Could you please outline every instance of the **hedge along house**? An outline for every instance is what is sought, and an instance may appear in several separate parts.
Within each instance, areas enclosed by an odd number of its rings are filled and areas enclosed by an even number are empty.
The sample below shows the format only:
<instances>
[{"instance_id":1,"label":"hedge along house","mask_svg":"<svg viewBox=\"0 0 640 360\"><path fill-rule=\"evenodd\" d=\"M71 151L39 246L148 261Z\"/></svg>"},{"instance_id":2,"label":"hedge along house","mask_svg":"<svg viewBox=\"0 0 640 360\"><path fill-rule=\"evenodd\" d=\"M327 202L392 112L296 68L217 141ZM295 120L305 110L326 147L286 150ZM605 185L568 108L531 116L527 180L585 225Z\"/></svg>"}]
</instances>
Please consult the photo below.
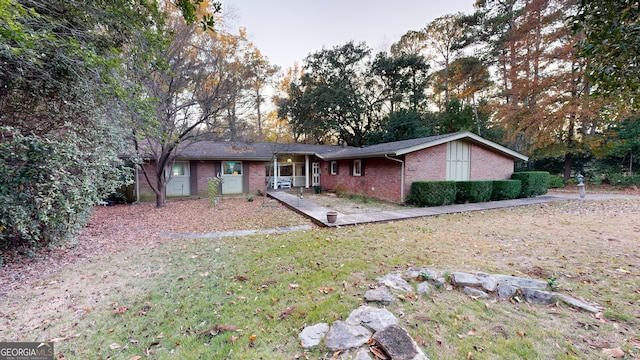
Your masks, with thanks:
<instances>
[{"instance_id":1,"label":"hedge along house","mask_svg":"<svg viewBox=\"0 0 640 360\"><path fill-rule=\"evenodd\" d=\"M222 179L219 191L222 195L253 193L268 189L299 187L304 188L314 187L371 197L394 202L403 202L409 191L412 182L436 180L494 180L509 179L514 170L514 160L526 161L528 157L469 132L464 132L358 147L297 144L241 143L225 143L209 141L197 142L180 151L171 168L165 170L172 175L167 187L167 197L203 195L207 192L207 181L216 177ZM153 197L153 193L143 178L138 182L140 198L144 200Z\"/></svg>"}]
</instances>

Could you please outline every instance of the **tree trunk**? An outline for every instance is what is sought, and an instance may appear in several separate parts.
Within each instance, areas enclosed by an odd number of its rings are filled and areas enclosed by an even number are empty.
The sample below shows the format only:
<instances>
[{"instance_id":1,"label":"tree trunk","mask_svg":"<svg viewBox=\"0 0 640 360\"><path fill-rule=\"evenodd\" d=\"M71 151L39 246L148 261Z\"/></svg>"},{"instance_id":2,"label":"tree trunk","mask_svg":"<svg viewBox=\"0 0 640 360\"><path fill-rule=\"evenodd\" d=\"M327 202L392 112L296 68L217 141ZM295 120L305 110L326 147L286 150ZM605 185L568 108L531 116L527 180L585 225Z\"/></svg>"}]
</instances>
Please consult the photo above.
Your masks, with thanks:
<instances>
[{"instance_id":1,"label":"tree trunk","mask_svg":"<svg viewBox=\"0 0 640 360\"><path fill-rule=\"evenodd\" d=\"M568 152L566 152L564 158L564 172L563 176L565 181L569 180L571 176L572 158L572 154Z\"/></svg>"},{"instance_id":2,"label":"tree trunk","mask_svg":"<svg viewBox=\"0 0 640 360\"><path fill-rule=\"evenodd\" d=\"M160 174L156 173L157 178L156 187L157 191L156 192L156 207L159 208L166 206L166 190L167 180L166 182L164 167L160 169Z\"/></svg>"}]
</instances>

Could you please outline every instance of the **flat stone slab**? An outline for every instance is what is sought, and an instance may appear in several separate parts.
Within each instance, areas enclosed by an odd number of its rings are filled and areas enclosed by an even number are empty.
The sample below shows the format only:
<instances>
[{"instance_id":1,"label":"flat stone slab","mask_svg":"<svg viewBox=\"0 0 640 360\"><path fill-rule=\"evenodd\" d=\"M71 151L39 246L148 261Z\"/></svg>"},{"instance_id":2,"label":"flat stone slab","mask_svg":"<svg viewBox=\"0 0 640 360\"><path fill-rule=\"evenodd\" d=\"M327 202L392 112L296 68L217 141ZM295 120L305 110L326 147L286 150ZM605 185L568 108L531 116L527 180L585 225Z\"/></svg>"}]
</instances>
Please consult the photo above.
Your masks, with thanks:
<instances>
[{"instance_id":1,"label":"flat stone slab","mask_svg":"<svg viewBox=\"0 0 640 360\"><path fill-rule=\"evenodd\" d=\"M372 337L387 355L394 360L428 360L428 358L404 329L397 325L391 325L383 330L376 332Z\"/></svg>"},{"instance_id":2,"label":"flat stone slab","mask_svg":"<svg viewBox=\"0 0 640 360\"><path fill-rule=\"evenodd\" d=\"M460 287L468 286L471 287L478 287L482 286L482 281L476 275L465 273L459 272L455 272L451 274L451 278L453 285Z\"/></svg>"},{"instance_id":3,"label":"flat stone slab","mask_svg":"<svg viewBox=\"0 0 640 360\"><path fill-rule=\"evenodd\" d=\"M498 285L498 278L495 276L491 274L483 273L477 273L476 275L480 280L482 284L482 288L486 291L493 292L495 291Z\"/></svg>"},{"instance_id":4,"label":"flat stone slab","mask_svg":"<svg viewBox=\"0 0 640 360\"><path fill-rule=\"evenodd\" d=\"M503 282L507 282L512 285L519 288L526 288L544 290L548 288L548 283L545 281L538 280L518 277L505 275L492 275L498 279L498 283Z\"/></svg>"},{"instance_id":5,"label":"flat stone slab","mask_svg":"<svg viewBox=\"0 0 640 360\"><path fill-rule=\"evenodd\" d=\"M524 296L526 301L535 304L547 305L555 302L555 297L553 293L548 292L536 289L522 288L522 292Z\"/></svg>"},{"instance_id":6,"label":"flat stone slab","mask_svg":"<svg viewBox=\"0 0 640 360\"><path fill-rule=\"evenodd\" d=\"M371 302L375 302L375 301L379 302L390 303L395 301L395 297L386 286L380 286L379 288L373 289L367 291L364 296L366 301Z\"/></svg>"},{"instance_id":7,"label":"flat stone slab","mask_svg":"<svg viewBox=\"0 0 640 360\"><path fill-rule=\"evenodd\" d=\"M341 350L345 350L359 347L368 342L371 336L371 332L363 326L355 325L351 325L339 320L332 324L325 337L324 344L333 351Z\"/></svg>"},{"instance_id":8,"label":"flat stone slab","mask_svg":"<svg viewBox=\"0 0 640 360\"><path fill-rule=\"evenodd\" d=\"M498 284L497 288L496 288L498 296L498 298L502 300L506 300L511 298L516 295L518 288L517 288L506 282L505 282Z\"/></svg>"},{"instance_id":9,"label":"flat stone slab","mask_svg":"<svg viewBox=\"0 0 640 360\"><path fill-rule=\"evenodd\" d=\"M590 312L595 314L603 310L603 308L597 304L584 301L585 300L578 299L564 294L558 293L554 293L552 294L569 306Z\"/></svg>"},{"instance_id":10,"label":"flat stone slab","mask_svg":"<svg viewBox=\"0 0 640 360\"><path fill-rule=\"evenodd\" d=\"M484 299L489 298L489 295L485 292L481 290L474 288L466 286L461 290L466 294L476 298L480 298Z\"/></svg>"},{"instance_id":11,"label":"flat stone slab","mask_svg":"<svg viewBox=\"0 0 640 360\"><path fill-rule=\"evenodd\" d=\"M383 277L375 278L379 283L384 285L394 290L406 292L412 292L414 291L413 287L398 274L388 274Z\"/></svg>"},{"instance_id":12,"label":"flat stone slab","mask_svg":"<svg viewBox=\"0 0 640 360\"><path fill-rule=\"evenodd\" d=\"M390 325L398 324L397 318L390 312L386 309L382 308L376 308L364 305L353 311L345 321L348 325L362 325L371 329L378 331L383 329Z\"/></svg>"},{"instance_id":13,"label":"flat stone slab","mask_svg":"<svg viewBox=\"0 0 640 360\"><path fill-rule=\"evenodd\" d=\"M305 327L299 335L302 347L307 348L311 348L315 347L319 345L322 339L328 331L329 327L327 323L321 323L311 326Z\"/></svg>"}]
</instances>

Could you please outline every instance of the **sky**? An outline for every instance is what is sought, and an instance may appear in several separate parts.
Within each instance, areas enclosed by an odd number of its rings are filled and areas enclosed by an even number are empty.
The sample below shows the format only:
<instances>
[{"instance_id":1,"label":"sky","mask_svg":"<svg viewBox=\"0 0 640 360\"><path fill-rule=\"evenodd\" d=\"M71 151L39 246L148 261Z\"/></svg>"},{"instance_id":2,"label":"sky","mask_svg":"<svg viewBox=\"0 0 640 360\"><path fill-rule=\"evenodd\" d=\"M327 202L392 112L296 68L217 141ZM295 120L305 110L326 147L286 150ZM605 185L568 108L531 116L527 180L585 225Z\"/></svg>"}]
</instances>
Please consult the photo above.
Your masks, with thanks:
<instances>
[{"instance_id":1,"label":"sky","mask_svg":"<svg viewBox=\"0 0 640 360\"><path fill-rule=\"evenodd\" d=\"M364 42L376 52L386 50L409 30L419 30L425 27L427 23L440 16L459 12L472 13L474 0L291 0L221 0L223 7L223 15L233 30L241 26L247 28L247 36L270 61L285 70L293 66L296 61L301 65L306 56L321 50L343 45L349 41Z\"/></svg>"}]
</instances>

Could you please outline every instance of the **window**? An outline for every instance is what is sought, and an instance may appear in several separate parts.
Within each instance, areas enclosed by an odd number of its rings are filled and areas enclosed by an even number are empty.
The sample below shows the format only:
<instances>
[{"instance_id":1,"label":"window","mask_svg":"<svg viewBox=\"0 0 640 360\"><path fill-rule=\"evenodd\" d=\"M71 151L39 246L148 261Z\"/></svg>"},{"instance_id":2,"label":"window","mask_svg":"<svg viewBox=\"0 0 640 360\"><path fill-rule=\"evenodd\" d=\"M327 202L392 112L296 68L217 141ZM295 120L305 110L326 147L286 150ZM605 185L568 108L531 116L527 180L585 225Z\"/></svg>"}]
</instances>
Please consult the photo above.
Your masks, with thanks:
<instances>
[{"instance_id":1,"label":"window","mask_svg":"<svg viewBox=\"0 0 640 360\"><path fill-rule=\"evenodd\" d=\"M305 164L303 163L297 163L299 164L295 164L295 175L298 176L305 176Z\"/></svg>"},{"instance_id":2,"label":"window","mask_svg":"<svg viewBox=\"0 0 640 360\"><path fill-rule=\"evenodd\" d=\"M174 176L189 176L189 163L187 162L181 162L175 161L170 169L170 171L168 167L166 172L167 178L169 175Z\"/></svg>"},{"instance_id":3,"label":"window","mask_svg":"<svg viewBox=\"0 0 640 360\"><path fill-rule=\"evenodd\" d=\"M223 168L223 174L228 175L242 175L242 162L222 162Z\"/></svg>"},{"instance_id":4,"label":"window","mask_svg":"<svg viewBox=\"0 0 640 360\"><path fill-rule=\"evenodd\" d=\"M337 175L338 173L338 166L337 161L331 161L330 164L330 174L333 175Z\"/></svg>"},{"instance_id":5,"label":"window","mask_svg":"<svg viewBox=\"0 0 640 360\"><path fill-rule=\"evenodd\" d=\"M362 161L358 159L353 161L353 176L362 176Z\"/></svg>"}]
</instances>

